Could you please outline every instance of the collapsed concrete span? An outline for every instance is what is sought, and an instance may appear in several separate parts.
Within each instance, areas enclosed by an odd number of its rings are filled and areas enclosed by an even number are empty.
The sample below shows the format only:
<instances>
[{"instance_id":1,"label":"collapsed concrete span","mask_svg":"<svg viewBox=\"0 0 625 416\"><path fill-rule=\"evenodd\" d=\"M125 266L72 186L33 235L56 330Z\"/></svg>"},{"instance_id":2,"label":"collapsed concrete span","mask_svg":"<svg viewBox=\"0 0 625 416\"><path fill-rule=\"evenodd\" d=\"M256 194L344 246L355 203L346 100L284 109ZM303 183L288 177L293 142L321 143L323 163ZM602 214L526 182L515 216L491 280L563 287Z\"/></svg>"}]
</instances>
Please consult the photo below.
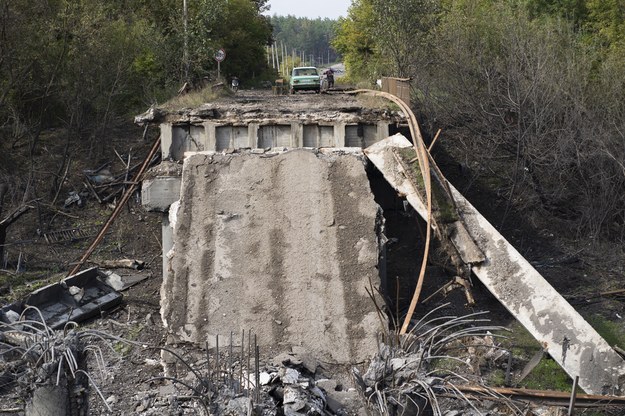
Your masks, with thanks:
<instances>
[{"instance_id":1,"label":"collapsed concrete span","mask_svg":"<svg viewBox=\"0 0 625 416\"><path fill-rule=\"evenodd\" d=\"M364 158L360 150L321 153L317 151L297 149L278 154L196 154L184 159L180 205L177 212L173 236L175 244L170 256L171 271L165 274L162 290L162 319L177 339L215 346L217 334L221 345L228 340L231 331L252 330L263 348L285 349L291 345L300 346L325 362L345 364L364 361L377 351L376 332L380 330L380 320L366 289L370 284L379 285L376 222L377 208L365 173Z\"/></svg>"},{"instance_id":2,"label":"collapsed concrete span","mask_svg":"<svg viewBox=\"0 0 625 416\"><path fill-rule=\"evenodd\" d=\"M593 394L623 394L622 389L625 384L625 361L540 274L450 183L449 186L461 218L478 247L485 256L485 260L472 265L472 271L502 304L538 341L572 378L579 376L579 385L587 392ZM407 139L398 134L365 149L366 155L396 190L406 196L407 200L423 218L427 218L427 210L418 189L413 186L411 175L398 161L394 155L395 149L414 147Z\"/></svg>"}]
</instances>

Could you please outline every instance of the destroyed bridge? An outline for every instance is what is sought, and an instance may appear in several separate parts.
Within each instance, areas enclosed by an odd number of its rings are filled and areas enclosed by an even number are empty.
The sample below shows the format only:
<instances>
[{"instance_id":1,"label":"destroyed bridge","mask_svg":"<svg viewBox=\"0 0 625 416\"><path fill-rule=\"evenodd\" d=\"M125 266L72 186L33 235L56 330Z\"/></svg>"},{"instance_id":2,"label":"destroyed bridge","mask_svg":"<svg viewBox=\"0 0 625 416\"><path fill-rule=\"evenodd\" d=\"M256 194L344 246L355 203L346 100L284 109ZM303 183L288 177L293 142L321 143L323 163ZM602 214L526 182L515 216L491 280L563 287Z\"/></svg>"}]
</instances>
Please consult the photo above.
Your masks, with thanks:
<instances>
[{"instance_id":1,"label":"destroyed bridge","mask_svg":"<svg viewBox=\"0 0 625 416\"><path fill-rule=\"evenodd\" d=\"M377 350L376 334L380 329L380 320L370 294L385 287L386 243L380 210L370 186L368 172L376 168L392 188L429 224L427 238L436 237L464 277L476 276L501 304L530 332L543 347L587 393L622 395L625 384L625 361L528 262L443 176L423 144L417 123L405 104L396 101L399 111L363 106L353 95L337 95L320 109L301 97L274 97L271 104L258 97L229 102L217 102L170 114L153 109L136 119L138 123L160 124L162 163L147 173L142 190L142 201L147 210L162 212L163 277L161 308L163 322L175 340L214 345L218 337L226 341L232 329L254 328L260 347L278 352L296 344L325 362L339 364L366 362ZM401 330L406 332L419 295L420 283Z\"/></svg>"}]
</instances>

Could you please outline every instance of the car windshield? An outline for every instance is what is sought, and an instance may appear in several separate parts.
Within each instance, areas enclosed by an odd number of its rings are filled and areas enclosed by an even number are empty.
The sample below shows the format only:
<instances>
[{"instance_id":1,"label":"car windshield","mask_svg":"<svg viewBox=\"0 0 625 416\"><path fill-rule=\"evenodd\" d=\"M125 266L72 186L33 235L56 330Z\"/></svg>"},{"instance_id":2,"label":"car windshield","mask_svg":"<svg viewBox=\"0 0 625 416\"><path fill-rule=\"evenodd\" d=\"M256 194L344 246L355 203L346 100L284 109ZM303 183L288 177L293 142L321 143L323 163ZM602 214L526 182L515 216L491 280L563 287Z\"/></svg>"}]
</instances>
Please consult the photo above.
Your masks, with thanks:
<instances>
[{"instance_id":1,"label":"car windshield","mask_svg":"<svg viewBox=\"0 0 625 416\"><path fill-rule=\"evenodd\" d=\"M318 75L317 70L314 68L297 68L293 70L293 76L313 76Z\"/></svg>"}]
</instances>

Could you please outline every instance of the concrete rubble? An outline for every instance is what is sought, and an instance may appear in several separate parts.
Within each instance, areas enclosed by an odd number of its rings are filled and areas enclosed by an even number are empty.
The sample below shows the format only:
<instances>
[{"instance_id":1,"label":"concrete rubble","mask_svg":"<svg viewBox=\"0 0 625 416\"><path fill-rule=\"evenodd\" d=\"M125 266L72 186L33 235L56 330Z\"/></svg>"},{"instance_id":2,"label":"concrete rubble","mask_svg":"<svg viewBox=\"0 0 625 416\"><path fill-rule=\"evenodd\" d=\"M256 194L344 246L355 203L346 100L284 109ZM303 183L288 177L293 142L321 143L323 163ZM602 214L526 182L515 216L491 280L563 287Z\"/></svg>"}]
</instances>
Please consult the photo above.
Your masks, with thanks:
<instances>
[{"instance_id":1,"label":"concrete rubble","mask_svg":"<svg viewBox=\"0 0 625 416\"><path fill-rule=\"evenodd\" d=\"M205 396L207 408L215 415L246 416L253 414L270 416L285 415L295 416L302 415L317 416L346 415L367 415L362 396L355 388L347 386L341 379L327 378L318 363L314 363L312 372L306 362L312 365L311 356L301 348L294 348L294 351L284 352L262 364L259 370L261 384L257 390L253 385L254 374L242 373L251 380L240 385L237 380L232 384L216 378L215 374L209 375L205 372L200 373L212 380L211 389ZM133 413L144 416L161 415L189 415L201 413L204 407L196 398L188 396L185 388L180 384L163 384L160 388L147 391L138 391L133 398ZM116 412L117 397L113 394L105 400ZM183 382L192 385L199 382L188 373ZM233 372L238 374L238 369Z\"/></svg>"},{"instance_id":2,"label":"concrete rubble","mask_svg":"<svg viewBox=\"0 0 625 416\"><path fill-rule=\"evenodd\" d=\"M374 201L365 167L371 160L392 186L423 216L425 209L417 192L388 152L390 146L412 146L400 135L383 140L403 125L405 116L378 110L359 111L360 105L349 98L329 109L293 109L297 101L280 100L269 107L266 102L250 100L231 107L220 102L177 113L147 113L145 121L160 122L162 164L143 183L143 201L147 210L163 212L163 284L161 290L161 317L170 334L168 344L191 342L218 353L232 341L232 333L252 330L264 356L276 356L257 376L263 393L255 397L219 392L219 414L247 415L262 408L263 414L366 414L362 403L370 402L382 379L392 387L385 392L407 413L433 390L447 392L439 380L428 373L420 355L378 344L377 331L386 327L366 289L375 294L384 273L382 222L378 207ZM469 272L474 272L511 313L527 328L572 377L580 375L580 387L595 394L622 394L625 364L604 341L451 185L450 189L460 218L446 233ZM321 378L319 368L369 362L374 356L368 371L353 373L362 391L341 389L341 383ZM439 414L479 414L499 411L494 404L481 410L469 403L460 412L450 411Z\"/></svg>"}]
</instances>

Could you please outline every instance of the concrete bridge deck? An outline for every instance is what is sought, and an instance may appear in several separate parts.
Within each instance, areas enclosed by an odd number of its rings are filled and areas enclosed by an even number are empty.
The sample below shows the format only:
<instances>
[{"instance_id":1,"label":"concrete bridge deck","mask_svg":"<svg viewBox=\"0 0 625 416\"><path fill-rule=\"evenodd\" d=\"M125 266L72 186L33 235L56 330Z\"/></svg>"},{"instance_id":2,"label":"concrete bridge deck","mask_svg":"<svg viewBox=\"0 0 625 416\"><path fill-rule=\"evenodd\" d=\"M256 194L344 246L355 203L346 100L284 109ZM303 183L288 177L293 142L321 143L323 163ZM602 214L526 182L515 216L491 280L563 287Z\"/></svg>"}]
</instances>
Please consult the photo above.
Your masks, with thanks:
<instances>
[{"instance_id":1,"label":"concrete bridge deck","mask_svg":"<svg viewBox=\"0 0 625 416\"><path fill-rule=\"evenodd\" d=\"M161 129L162 151L163 160L183 160L185 152L208 151L220 152L229 149L239 149L298 148L356 147L364 148L399 131L405 130L406 120L402 113L393 110L386 104L373 101L367 102L345 94L306 94L290 96L272 96L265 93L252 91L236 97L202 105L196 108L172 112L154 109L137 118L137 122L159 123Z\"/></svg>"}]
</instances>

